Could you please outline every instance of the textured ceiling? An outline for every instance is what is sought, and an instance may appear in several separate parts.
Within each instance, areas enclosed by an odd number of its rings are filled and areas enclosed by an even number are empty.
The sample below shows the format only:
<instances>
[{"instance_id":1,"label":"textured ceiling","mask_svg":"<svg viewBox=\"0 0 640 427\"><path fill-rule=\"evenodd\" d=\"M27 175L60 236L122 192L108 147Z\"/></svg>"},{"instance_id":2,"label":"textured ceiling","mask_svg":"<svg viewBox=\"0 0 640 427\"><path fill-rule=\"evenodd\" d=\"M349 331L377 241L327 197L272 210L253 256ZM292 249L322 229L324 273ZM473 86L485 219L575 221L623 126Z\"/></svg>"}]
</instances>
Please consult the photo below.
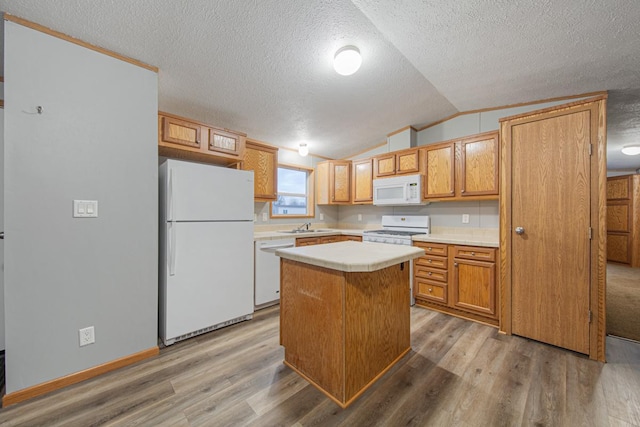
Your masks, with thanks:
<instances>
[{"instance_id":1,"label":"textured ceiling","mask_svg":"<svg viewBox=\"0 0 640 427\"><path fill-rule=\"evenodd\" d=\"M263 0L259 1L161 0L0 0L0 9L86 41L159 67L159 109L247 133L251 137L293 149L299 142L307 142L312 153L338 158L358 152L384 141L386 134L407 125L422 126L461 111L603 90L612 90L609 102L609 166L616 169L640 167L640 156L623 158L612 153L624 142L639 142L638 107L640 100L640 3L636 0L531 1L481 0L455 2L419 0ZM347 44L357 45L363 54L363 66L355 75L346 77L334 73L331 62L334 51ZM618 120L616 113L627 118Z\"/></svg>"}]
</instances>

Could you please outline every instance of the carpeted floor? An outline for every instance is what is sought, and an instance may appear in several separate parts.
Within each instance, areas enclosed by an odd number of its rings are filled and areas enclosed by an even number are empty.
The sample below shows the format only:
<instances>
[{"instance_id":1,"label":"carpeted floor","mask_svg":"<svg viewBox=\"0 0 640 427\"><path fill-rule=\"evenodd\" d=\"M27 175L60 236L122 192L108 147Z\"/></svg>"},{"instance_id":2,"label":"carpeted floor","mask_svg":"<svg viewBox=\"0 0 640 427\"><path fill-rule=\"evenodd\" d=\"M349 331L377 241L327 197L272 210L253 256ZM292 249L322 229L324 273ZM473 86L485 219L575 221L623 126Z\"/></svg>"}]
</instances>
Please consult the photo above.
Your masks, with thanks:
<instances>
[{"instance_id":1,"label":"carpeted floor","mask_svg":"<svg viewBox=\"0 0 640 427\"><path fill-rule=\"evenodd\" d=\"M627 266L611 263L607 263L607 270L606 318L607 334L635 340L640 342L640 268L632 268Z\"/></svg>"}]
</instances>

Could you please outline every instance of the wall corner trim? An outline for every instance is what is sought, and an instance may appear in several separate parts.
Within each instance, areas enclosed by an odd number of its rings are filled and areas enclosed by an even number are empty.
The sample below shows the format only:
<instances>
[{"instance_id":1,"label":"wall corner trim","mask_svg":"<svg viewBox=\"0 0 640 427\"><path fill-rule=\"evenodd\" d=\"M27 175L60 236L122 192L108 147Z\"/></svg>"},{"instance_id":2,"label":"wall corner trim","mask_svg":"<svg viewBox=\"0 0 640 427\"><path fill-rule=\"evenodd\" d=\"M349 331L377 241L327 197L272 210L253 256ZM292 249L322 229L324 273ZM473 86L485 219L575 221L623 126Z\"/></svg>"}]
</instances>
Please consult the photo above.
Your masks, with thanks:
<instances>
[{"instance_id":1,"label":"wall corner trim","mask_svg":"<svg viewBox=\"0 0 640 427\"><path fill-rule=\"evenodd\" d=\"M97 366L62 377L7 394L3 397L2 404L3 408L13 404L21 402L86 380L129 365L136 363L145 359L159 355L159 348L156 346Z\"/></svg>"}]
</instances>

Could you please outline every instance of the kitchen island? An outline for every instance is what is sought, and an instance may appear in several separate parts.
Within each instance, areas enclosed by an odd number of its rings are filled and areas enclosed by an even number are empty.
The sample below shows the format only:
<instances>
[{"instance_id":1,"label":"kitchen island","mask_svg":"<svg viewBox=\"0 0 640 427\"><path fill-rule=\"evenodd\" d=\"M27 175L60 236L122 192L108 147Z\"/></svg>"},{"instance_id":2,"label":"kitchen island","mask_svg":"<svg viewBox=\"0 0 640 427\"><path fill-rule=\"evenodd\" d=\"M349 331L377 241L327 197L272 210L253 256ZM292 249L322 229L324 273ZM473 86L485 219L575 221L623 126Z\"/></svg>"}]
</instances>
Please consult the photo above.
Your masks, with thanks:
<instances>
[{"instance_id":1,"label":"kitchen island","mask_svg":"<svg viewBox=\"0 0 640 427\"><path fill-rule=\"evenodd\" d=\"M321 245L282 249L275 252L281 259L280 343L285 347L285 364L306 379L343 408L349 405L407 353L410 349L410 264L412 259L424 255L424 251L417 247L374 243L340 242Z\"/></svg>"}]
</instances>

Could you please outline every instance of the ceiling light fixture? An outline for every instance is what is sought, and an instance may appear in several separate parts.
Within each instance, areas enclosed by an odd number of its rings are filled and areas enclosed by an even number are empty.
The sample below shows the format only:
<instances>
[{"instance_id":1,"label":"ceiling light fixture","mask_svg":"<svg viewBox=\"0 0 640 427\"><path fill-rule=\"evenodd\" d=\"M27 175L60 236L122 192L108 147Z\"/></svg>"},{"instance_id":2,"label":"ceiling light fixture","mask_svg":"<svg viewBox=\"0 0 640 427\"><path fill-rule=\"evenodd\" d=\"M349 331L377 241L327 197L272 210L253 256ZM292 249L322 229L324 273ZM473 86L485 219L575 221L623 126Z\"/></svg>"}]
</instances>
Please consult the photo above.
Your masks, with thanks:
<instances>
[{"instance_id":1,"label":"ceiling light fixture","mask_svg":"<svg viewBox=\"0 0 640 427\"><path fill-rule=\"evenodd\" d=\"M353 74L360 68L362 61L359 49L354 46L346 46L339 49L334 56L334 68L337 73L346 76Z\"/></svg>"},{"instance_id":2,"label":"ceiling light fixture","mask_svg":"<svg viewBox=\"0 0 640 427\"><path fill-rule=\"evenodd\" d=\"M309 153L309 151L306 143L303 143L299 144L298 152L300 156L307 156Z\"/></svg>"},{"instance_id":3,"label":"ceiling light fixture","mask_svg":"<svg viewBox=\"0 0 640 427\"><path fill-rule=\"evenodd\" d=\"M622 148L622 153L626 155L636 155L640 154L640 144L635 144L631 145L627 145Z\"/></svg>"}]
</instances>

